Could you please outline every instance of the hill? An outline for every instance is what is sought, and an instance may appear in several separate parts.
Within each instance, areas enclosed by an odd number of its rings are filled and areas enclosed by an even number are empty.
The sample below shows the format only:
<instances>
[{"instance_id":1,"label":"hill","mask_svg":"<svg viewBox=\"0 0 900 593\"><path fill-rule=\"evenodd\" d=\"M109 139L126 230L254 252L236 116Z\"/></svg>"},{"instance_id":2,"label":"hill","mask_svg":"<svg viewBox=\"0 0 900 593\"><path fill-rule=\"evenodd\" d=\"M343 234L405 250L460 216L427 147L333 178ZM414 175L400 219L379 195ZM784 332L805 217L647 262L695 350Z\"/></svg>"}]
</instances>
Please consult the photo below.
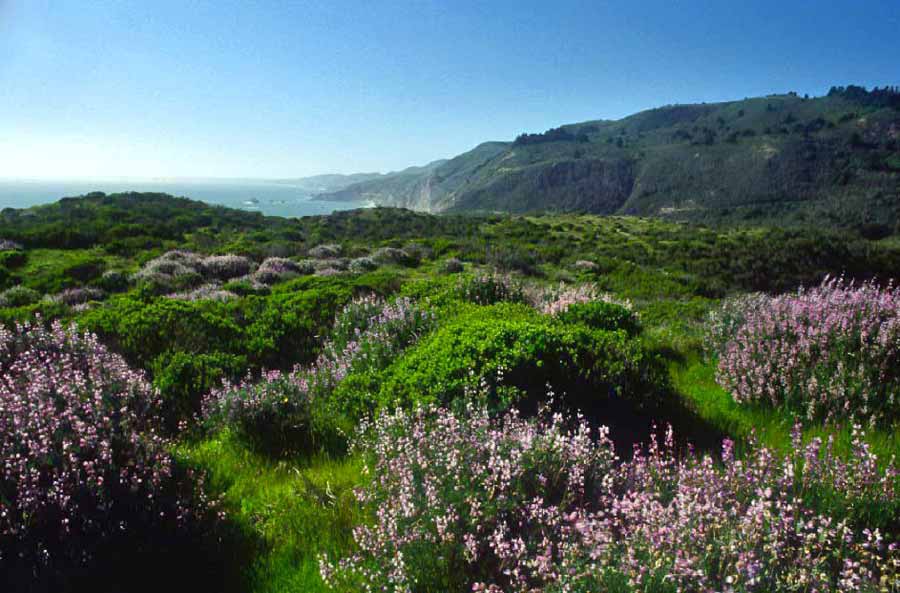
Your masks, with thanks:
<instances>
[{"instance_id":1,"label":"hill","mask_svg":"<svg viewBox=\"0 0 900 593\"><path fill-rule=\"evenodd\" d=\"M365 181L320 196L332 200L370 200L380 205L408 207L428 211L577 211L604 214L637 214L698 221L743 221L854 226L876 235L895 232L900 210L900 93L894 88L867 90L861 87L833 87L825 97L808 98L791 93L712 104L672 105L644 111L617 121L600 120L564 125L539 134L523 134L511 142L488 142L449 160Z\"/></svg>"}]
</instances>

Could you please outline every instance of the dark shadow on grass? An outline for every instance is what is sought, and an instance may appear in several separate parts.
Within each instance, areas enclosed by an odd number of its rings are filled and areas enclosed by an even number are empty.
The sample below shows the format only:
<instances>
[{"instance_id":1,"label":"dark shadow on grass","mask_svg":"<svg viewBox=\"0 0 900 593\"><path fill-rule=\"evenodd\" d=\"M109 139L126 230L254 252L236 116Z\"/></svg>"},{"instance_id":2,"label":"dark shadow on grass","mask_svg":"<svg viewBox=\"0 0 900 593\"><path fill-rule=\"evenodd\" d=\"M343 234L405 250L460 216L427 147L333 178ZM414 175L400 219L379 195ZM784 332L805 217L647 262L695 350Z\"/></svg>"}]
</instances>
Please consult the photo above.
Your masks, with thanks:
<instances>
[{"instance_id":1,"label":"dark shadow on grass","mask_svg":"<svg viewBox=\"0 0 900 593\"><path fill-rule=\"evenodd\" d=\"M560 386L553 407L570 415L579 412L594 426L608 426L619 457L629 460L633 455L634 447L647 444L653 435L659 436L670 424L673 428L677 448L686 452L689 447L700 453L720 451L722 442L728 435L684 405L683 400L666 380L667 372L660 366L655 379L630 387L628 397L620 395L621 390L608 385L579 378L563 377L545 378L553 385ZM526 395L516 405L524 415L533 415L547 399L544 383L538 387L535 382L516 381L515 374L507 378Z\"/></svg>"},{"instance_id":2,"label":"dark shadow on grass","mask_svg":"<svg viewBox=\"0 0 900 593\"><path fill-rule=\"evenodd\" d=\"M251 563L264 548L263 542L245 528L226 518L219 518L215 512L208 512L205 518L193 520L189 525L176 526L169 522L156 522L144 516L133 520L122 534L104 539L83 537L79 542L66 541L67 554L55 553L46 564L35 570L33 559L21 552L35 549L34 541L20 544L7 552L0 561L0 581L4 585L0 590L21 593L190 593L204 592L241 593L248 590ZM85 561L74 559L82 550L89 559ZM127 502L121 505L116 516L128 516L120 510Z\"/></svg>"}]
</instances>

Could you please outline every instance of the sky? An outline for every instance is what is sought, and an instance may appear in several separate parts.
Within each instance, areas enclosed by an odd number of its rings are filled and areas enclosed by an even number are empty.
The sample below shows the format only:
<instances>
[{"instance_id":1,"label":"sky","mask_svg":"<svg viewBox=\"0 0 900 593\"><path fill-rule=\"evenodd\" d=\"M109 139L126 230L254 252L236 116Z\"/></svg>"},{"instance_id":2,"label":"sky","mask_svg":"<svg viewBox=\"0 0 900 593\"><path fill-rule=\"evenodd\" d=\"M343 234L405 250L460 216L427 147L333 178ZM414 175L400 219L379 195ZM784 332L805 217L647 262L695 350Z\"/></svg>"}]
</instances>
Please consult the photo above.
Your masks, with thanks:
<instances>
[{"instance_id":1,"label":"sky","mask_svg":"<svg viewBox=\"0 0 900 593\"><path fill-rule=\"evenodd\" d=\"M0 0L0 178L217 177L287 178L323 173L384 172L459 154L486 140L510 140L523 131L538 132L561 124L594 119L614 119L664 104L720 101L786 91L823 95L833 84L900 85L900 1L653 1L635 2L511 1L325 2L41 0Z\"/></svg>"}]
</instances>

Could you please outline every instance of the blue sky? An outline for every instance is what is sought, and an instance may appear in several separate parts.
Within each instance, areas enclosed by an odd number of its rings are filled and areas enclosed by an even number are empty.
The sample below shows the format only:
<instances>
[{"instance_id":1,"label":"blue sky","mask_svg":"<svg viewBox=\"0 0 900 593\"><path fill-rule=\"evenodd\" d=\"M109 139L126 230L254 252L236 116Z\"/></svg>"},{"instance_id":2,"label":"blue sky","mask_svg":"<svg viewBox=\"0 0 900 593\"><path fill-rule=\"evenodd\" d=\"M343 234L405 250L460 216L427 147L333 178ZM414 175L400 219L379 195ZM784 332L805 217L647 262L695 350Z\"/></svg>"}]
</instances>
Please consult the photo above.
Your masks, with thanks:
<instances>
[{"instance_id":1,"label":"blue sky","mask_svg":"<svg viewBox=\"0 0 900 593\"><path fill-rule=\"evenodd\" d=\"M458 154L485 140L507 140L524 131L540 131L563 123L620 116L668 103L726 100L776 92L823 94L833 84L900 85L900 1L599 2L467 2L459 0L436 2L328 2L0 0L0 177L288 177L330 172L387 171Z\"/></svg>"}]
</instances>

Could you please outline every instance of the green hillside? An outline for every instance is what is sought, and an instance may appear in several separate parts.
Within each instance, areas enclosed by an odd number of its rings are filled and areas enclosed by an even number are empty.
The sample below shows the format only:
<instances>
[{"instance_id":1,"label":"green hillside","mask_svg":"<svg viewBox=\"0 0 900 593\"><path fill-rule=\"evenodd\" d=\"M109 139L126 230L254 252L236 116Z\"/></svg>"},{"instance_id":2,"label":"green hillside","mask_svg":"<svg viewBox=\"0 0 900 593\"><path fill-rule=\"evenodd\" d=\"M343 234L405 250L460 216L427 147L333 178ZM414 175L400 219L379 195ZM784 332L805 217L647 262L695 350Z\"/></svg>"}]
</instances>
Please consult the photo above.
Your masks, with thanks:
<instances>
[{"instance_id":1,"label":"green hillside","mask_svg":"<svg viewBox=\"0 0 900 593\"><path fill-rule=\"evenodd\" d=\"M857 227L876 236L895 232L900 210L900 94L894 88L867 90L853 86L832 88L825 97L807 98L791 93L714 104L672 105L641 112L617 121L598 120L566 125L538 134L522 134L513 142L488 142L450 160L348 186L341 191L323 195L324 199L371 200L380 205L401 206L430 211L463 210L526 212L539 210L648 215L695 221L746 221Z\"/></svg>"}]
</instances>

